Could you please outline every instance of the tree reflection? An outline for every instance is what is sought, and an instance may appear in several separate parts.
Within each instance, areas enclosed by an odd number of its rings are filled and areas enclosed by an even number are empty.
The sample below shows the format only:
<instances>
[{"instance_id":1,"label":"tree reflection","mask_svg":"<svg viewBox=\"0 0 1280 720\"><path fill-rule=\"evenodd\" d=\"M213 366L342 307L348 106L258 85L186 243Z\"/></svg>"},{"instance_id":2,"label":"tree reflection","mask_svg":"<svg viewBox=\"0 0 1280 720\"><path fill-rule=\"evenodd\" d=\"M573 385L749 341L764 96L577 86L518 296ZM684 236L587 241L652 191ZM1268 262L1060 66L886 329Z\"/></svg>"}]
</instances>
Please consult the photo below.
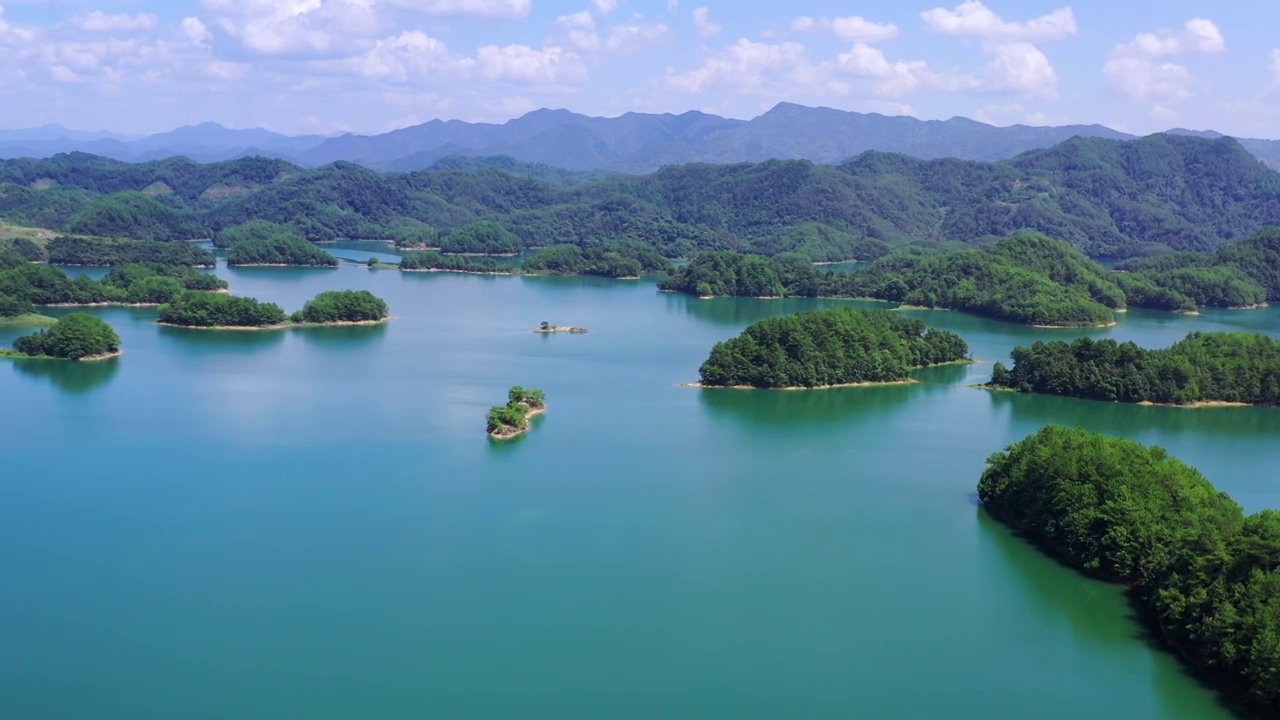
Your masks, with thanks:
<instances>
[{"instance_id":1,"label":"tree reflection","mask_svg":"<svg viewBox=\"0 0 1280 720\"><path fill-rule=\"evenodd\" d=\"M45 380L62 392L70 394L84 394L104 386L112 380L119 370L121 362L120 358L112 358L108 360L80 362L57 360L29 359L18 359L13 361L13 367L18 374Z\"/></svg>"}]
</instances>

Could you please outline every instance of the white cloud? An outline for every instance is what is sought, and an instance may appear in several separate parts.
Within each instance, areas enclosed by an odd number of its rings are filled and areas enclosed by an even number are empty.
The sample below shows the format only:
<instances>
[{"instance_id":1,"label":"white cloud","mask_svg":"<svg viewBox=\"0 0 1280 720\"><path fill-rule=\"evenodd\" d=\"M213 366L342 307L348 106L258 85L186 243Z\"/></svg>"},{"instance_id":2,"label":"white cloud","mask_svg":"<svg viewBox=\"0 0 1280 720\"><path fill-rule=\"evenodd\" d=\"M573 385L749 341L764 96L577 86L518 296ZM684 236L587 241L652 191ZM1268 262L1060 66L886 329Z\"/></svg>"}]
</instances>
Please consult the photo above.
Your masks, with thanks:
<instances>
[{"instance_id":1,"label":"white cloud","mask_svg":"<svg viewBox=\"0 0 1280 720\"><path fill-rule=\"evenodd\" d=\"M668 26L662 23L652 24L646 23L641 16L635 15L631 21L613 26L609 29L608 37L604 44L604 49L614 54L626 54L642 48L670 42L673 38L673 34Z\"/></svg>"},{"instance_id":2,"label":"white cloud","mask_svg":"<svg viewBox=\"0 0 1280 720\"><path fill-rule=\"evenodd\" d=\"M585 10L579 12L561 16L557 19L557 23L566 33L573 44L580 49L593 52L599 49L601 44L600 38L596 30L596 19L589 11Z\"/></svg>"},{"instance_id":3,"label":"white cloud","mask_svg":"<svg viewBox=\"0 0 1280 720\"><path fill-rule=\"evenodd\" d=\"M1162 106L1160 110L1165 113L1173 112L1167 105L1189 99L1194 96L1199 83L1190 69L1184 65L1158 60L1163 57L1196 54L1217 54L1226 50L1225 39L1219 28L1211 20L1197 18L1187 21L1182 29L1138 34L1132 42L1118 45L1112 51L1102 71L1114 89L1134 101L1156 103Z\"/></svg>"},{"instance_id":4,"label":"white cloud","mask_svg":"<svg viewBox=\"0 0 1280 720\"><path fill-rule=\"evenodd\" d=\"M456 57L444 43L420 31L408 31L394 37L379 40L369 52L362 56L348 61L349 67L363 77L401 82L424 78L449 79L465 76L476 65L473 59Z\"/></svg>"},{"instance_id":5,"label":"white cloud","mask_svg":"<svg viewBox=\"0 0 1280 720\"><path fill-rule=\"evenodd\" d=\"M953 9L937 8L922 12L920 16L928 30L942 34L963 37L973 37L993 41L1008 41L1037 42L1060 39L1076 35L1079 30L1073 10L1069 7L1060 8L1040 17L1022 22L1005 21L979 0L967 0Z\"/></svg>"},{"instance_id":6,"label":"white cloud","mask_svg":"<svg viewBox=\"0 0 1280 720\"><path fill-rule=\"evenodd\" d=\"M256 53L272 55L301 52L326 53L339 49L354 37L367 37L375 34L381 25L370 0L330 0L324 3L317 0L204 0L204 4L214 16L215 24L224 31L241 41L246 48Z\"/></svg>"},{"instance_id":7,"label":"white cloud","mask_svg":"<svg viewBox=\"0 0 1280 720\"><path fill-rule=\"evenodd\" d=\"M617 0L592 0L592 4L600 14L607 14L618 8L619 1Z\"/></svg>"},{"instance_id":8,"label":"white cloud","mask_svg":"<svg viewBox=\"0 0 1280 720\"><path fill-rule=\"evenodd\" d=\"M122 33L126 32L155 29L160 22L155 14L141 13L131 16L127 14L109 15L97 10L91 12L74 15L66 22L70 27L89 32L103 32Z\"/></svg>"},{"instance_id":9,"label":"white cloud","mask_svg":"<svg viewBox=\"0 0 1280 720\"><path fill-rule=\"evenodd\" d=\"M514 44L503 47L487 46L478 49L476 61L479 74L486 79L498 81L511 81L531 84L537 86L555 86L580 83L587 78L586 67L579 56L560 47L550 47L535 49L525 45Z\"/></svg>"},{"instance_id":10,"label":"white cloud","mask_svg":"<svg viewBox=\"0 0 1280 720\"><path fill-rule=\"evenodd\" d=\"M1154 57L1197 53L1202 54L1213 54L1225 51L1225 39L1217 25L1208 19L1198 18L1187 21L1183 29L1177 31L1163 30L1153 33L1139 33L1131 43L1118 46L1111 52L1116 56L1125 55Z\"/></svg>"},{"instance_id":11,"label":"white cloud","mask_svg":"<svg viewBox=\"0 0 1280 720\"><path fill-rule=\"evenodd\" d=\"M719 35L722 30L722 26L710 20L709 15L709 11L707 7L698 7L693 12L693 20L696 31L699 38L707 39Z\"/></svg>"},{"instance_id":12,"label":"white cloud","mask_svg":"<svg viewBox=\"0 0 1280 720\"><path fill-rule=\"evenodd\" d=\"M1049 60L1041 50L1030 42L997 45L991 51L993 58L989 68L992 78L990 88L994 90L1016 92L1027 96L1048 99L1057 99L1058 76Z\"/></svg>"},{"instance_id":13,"label":"white cloud","mask_svg":"<svg viewBox=\"0 0 1280 720\"><path fill-rule=\"evenodd\" d=\"M726 87L745 94L768 94L770 87L780 82L787 84L799 81L810 82L818 70L807 60L804 45L789 42L776 44L754 42L743 38L708 60L699 68L682 74L668 70L667 87L688 94L700 94L714 87Z\"/></svg>"},{"instance_id":14,"label":"white cloud","mask_svg":"<svg viewBox=\"0 0 1280 720\"><path fill-rule=\"evenodd\" d=\"M524 18L530 13L532 0L387 0L391 6L434 16L467 16L489 18ZM597 5L613 2L613 0L594 0ZM369 5L371 0L357 0L363 4ZM317 5L319 0L313 0Z\"/></svg>"},{"instance_id":15,"label":"white cloud","mask_svg":"<svg viewBox=\"0 0 1280 720\"><path fill-rule=\"evenodd\" d=\"M673 12L678 9L678 0L667 0L667 8L669 12Z\"/></svg>"},{"instance_id":16,"label":"white cloud","mask_svg":"<svg viewBox=\"0 0 1280 720\"><path fill-rule=\"evenodd\" d=\"M897 38L901 34L897 25L876 23L859 16L839 17L833 19L824 17L819 19L808 16L801 16L794 19L791 24L791 30L798 32L809 32L819 30L829 31L843 41L876 44Z\"/></svg>"},{"instance_id":17,"label":"white cloud","mask_svg":"<svg viewBox=\"0 0 1280 720\"><path fill-rule=\"evenodd\" d=\"M930 83L934 76L924 61L900 61L891 63L880 50L863 43L856 43L851 50L838 56L836 65L841 71L857 77L868 78L876 80L875 90L877 95L888 97L900 97L910 93L922 84Z\"/></svg>"},{"instance_id":18,"label":"white cloud","mask_svg":"<svg viewBox=\"0 0 1280 720\"><path fill-rule=\"evenodd\" d=\"M206 43L211 40L211 35L206 25L198 17L185 17L179 24L179 29L192 43L197 45Z\"/></svg>"}]
</instances>

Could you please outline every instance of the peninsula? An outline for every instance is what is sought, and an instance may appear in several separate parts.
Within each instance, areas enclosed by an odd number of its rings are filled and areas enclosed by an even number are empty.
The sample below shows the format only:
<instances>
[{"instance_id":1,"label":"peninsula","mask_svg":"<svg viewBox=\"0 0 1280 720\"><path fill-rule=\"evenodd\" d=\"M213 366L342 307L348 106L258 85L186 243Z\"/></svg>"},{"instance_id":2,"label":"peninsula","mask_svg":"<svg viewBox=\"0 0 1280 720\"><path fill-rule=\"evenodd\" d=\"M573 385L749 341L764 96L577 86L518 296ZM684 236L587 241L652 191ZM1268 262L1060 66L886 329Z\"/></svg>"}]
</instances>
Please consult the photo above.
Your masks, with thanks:
<instances>
[{"instance_id":1,"label":"peninsula","mask_svg":"<svg viewBox=\"0 0 1280 720\"><path fill-rule=\"evenodd\" d=\"M546 412L546 401L544 391L535 388L527 389L515 385L509 391L507 405L492 407L486 416L486 430L491 437L498 440L510 439L523 434L531 428L530 419Z\"/></svg>"},{"instance_id":2,"label":"peninsula","mask_svg":"<svg viewBox=\"0 0 1280 720\"><path fill-rule=\"evenodd\" d=\"M1259 717L1276 717L1280 712L1280 599L1280 513L1268 509L1246 517L1241 507L1196 471L1160 449L1077 429L1049 426L990 458L977 490L986 512L1062 562L1090 576L1125 585L1142 618L1173 653L1232 698L1257 710Z\"/></svg>"},{"instance_id":3,"label":"peninsula","mask_svg":"<svg viewBox=\"0 0 1280 720\"><path fill-rule=\"evenodd\" d=\"M701 387L725 387L775 389L824 388L862 384L907 382L913 369L968 360L969 349L965 341L953 333L927 328L922 322L901 317L890 311L868 311L839 306L780 318L762 320L747 327L738 337L716 344L700 369Z\"/></svg>"}]
</instances>

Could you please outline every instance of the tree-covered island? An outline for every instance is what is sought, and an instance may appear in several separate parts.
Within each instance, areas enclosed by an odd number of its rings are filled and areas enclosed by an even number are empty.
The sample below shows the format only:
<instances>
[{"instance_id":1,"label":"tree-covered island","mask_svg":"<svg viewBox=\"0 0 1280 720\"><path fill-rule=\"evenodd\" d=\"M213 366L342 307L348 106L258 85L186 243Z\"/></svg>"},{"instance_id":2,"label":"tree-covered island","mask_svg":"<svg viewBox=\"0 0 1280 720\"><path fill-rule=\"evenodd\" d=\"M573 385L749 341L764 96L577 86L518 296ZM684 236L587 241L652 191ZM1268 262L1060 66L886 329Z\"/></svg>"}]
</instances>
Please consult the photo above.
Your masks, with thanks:
<instances>
[{"instance_id":1,"label":"tree-covered island","mask_svg":"<svg viewBox=\"0 0 1280 720\"><path fill-rule=\"evenodd\" d=\"M990 457L977 492L986 512L1059 560L1091 576L1126 585L1139 614L1171 651L1237 703L1247 704L1262 717L1280 717L1280 513L1270 509L1246 517L1241 507L1197 472L1160 449L1075 429L1050 426Z\"/></svg>"},{"instance_id":2,"label":"tree-covered island","mask_svg":"<svg viewBox=\"0 0 1280 720\"><path fill-rule=\"evenodd\" d=\"M965 341L953 333L931 329L919 321L907 319L890 311L868 311L839 306L790 316L763 320L750 325L738 337L716 344L699 370L702 387L769 388L815 388L908 381L911 370L966 360L970 351Z\"/></svg>"},{"instance_id":3,"label":"tree-covered island","mask_svg":"<svg viewBox=\"0 0 1280 720\"><path fill-rule=\"evenodd\" d=\"M221 291L227 287L226 281L191 267L150 263L126 265L115 268L99 282L83 276L72 279L62 270L51 266L24 263L7 269L0 265L0 297L7 297L16 302L37 306L154 305L169 302L179 293L186 290Z\"/></svg>"},{"instance_id":4,"label":"tree-covered island","mask_svg":"<svg viewBox=\"0 0 1280 720\"><path fill-rule=\"evenodd\" d=\"M261 302L253 298L203 292L186 291L179 294L170 302L159 307L159 324L191 328L240 330L247 329L282 329L301 326L332 325L376 324L390 319L386 302L367 291L328 291L320 293L305 304L304 308L290 316L277 304Z\"/></svg>"},{"instance_id":5,"label":"tree-covered island","mask_svg":"<svg viewBox=\"0 0 1280 720\"><path fill-rule=\"evenodd\" d=\"M88 238L63 236L52 239L47 246L47 263L74 266L116 266L142 263L194 267L215 267L215 257L208 251L187 242L160 242L156 241L106 238Z\"/></svg>"},{"instance_id":6,"label":"tree-covered island","mask_svg":"<svg viewBox=\"0 0 1280 720\"><path fill-rule=\"evenodd\" d=\"M83 313L73 313L59 319L49 328L30 335L20 337L14 342L12 351L4 351L0 356L20 358L46 358L79 361L85 361L106 359L120 354L120 338L111 326L99 318Z\"/></svg>"},{"instance_id":7,"label":"tree-covered island","mask_svg":"<svg viewBox=\"0 0 1280 720\"><path fill-rule=\"evenodd\" d=\"M1258 334L1219 332L1205 333L1195 332L1166 349L1144 349L1131 342L1082 338L1073 342L1041 342L1012 350L1013 368L995 363L990 388L1118 402L1194 406L1218 404L1280 405L1280 341Z\"/></svg>"},{"instance_id":8,"label":"tree-covered island","mask_svg":"<svg viewBox=\"0 0 1280 720\"><path fill-rule=\"evenodd\" d=\"M293 323L301 325L311 325L374 324L384 322L390 318L387 303L367 290L324 291L307 302L301 310L294 313L290 318Z\"/></svg>"},{"instance_id":9,"label":"tree-covered island","mask_svg":"<svg viewBox=\"0 0 1280 720\"><path fill-rule=\"evenodd\" d=\"M259 220L223 229L215 239L215 246L226 248L228 266L287 266L310 267L335 267L339 264L336 258L305 239L295 227Z\"/></svg>"},{"instance_id":10,"label":"tree-covered island","mask_svg":"<svg viewBox=\"0 0 1280 720\"><path fill-rule=\"evenodd\" d=\"M407 252L400 260L399 269L409 272L445 272L488 275L514 275L514 266L491 257L476 257L457 255L445 255L436 251Z\"/></svg>"},{"instance_id":11,"label":"tree-covered island","mask_svg":"<svg viewBox=\"0 0 1280 720\"><path fill-rule=\"evenodd\" d=\"M545 393L539 389L527 389L517 386L509 389L507 405L493 406L486 415L486 430L492 438L501 440L513 438L528 431L531 426L530 419L546 412L546 402Z\"/></svg>"}]
</instances>

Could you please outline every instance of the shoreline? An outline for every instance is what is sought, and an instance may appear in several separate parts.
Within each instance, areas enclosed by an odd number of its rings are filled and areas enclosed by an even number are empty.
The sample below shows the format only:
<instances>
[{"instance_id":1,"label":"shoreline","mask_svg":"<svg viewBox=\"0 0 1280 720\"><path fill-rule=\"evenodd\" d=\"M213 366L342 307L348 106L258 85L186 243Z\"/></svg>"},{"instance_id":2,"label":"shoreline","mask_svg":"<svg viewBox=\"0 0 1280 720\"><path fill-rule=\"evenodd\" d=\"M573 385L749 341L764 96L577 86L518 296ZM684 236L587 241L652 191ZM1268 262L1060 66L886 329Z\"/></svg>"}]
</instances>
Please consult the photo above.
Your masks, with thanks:
<instances>
[{"instance_id":1,"label":"shoreline","mask_svg":"<svg viewBox=\"0 0 1280 720\"><path fill-rule=\"evenodd\" d=\"M396 268L402 272L413 273L447 273L476 275L495 276L513 276L518 273L508 271L489 271L461 270L430 268L418 268L408 269L400 268L397 264Z\"/></svg>"},{"instance_id":2,"label":"shoreline","mask_svg":"<svg viewBox=\"0 0 1280 720\"><path fill-rule=\"evenodd\" d=\"M392 320L395 316L388 316L380 320L364 321L343 321L322 323L310 322L295 323L290 321L285 323L265 326L228 326L224 325L212 326L203 326L185 325L156 321L155 324L161 326L197 330L250 331L264 331L331 327L354 326L370 326L383 324Z\"/></svg>"},{"instance_id":3,"label":"shoreline","mask_svg":"<svg viewBox=\"0 0 1280 720\"><path fill-rule=\"evenodd\" d=\"M1211 400L1188 403L1160 403L1147 400L1135 402L1112 401L1078 397L1069 395L1056 395L1044 393L1026 392L1011 388L986 384L974 384L966 387L998 393L1011 393L1021 395L1028 395L1063 398L1083 401L1143 407L1158 407L1178 409L1231 408L1275 408L1275 405L1225 401L1215 401Z\"/></svg>"},{"instance_id":4,"label":"shoreline","mask_svg":"<svg viewBox=\"0 0 1280 720\"><path fill-rule=\"evenodd\" d=\"M1114 327L1119 324L1115 321L1109 323L1096 325L1059 325L1031 324L1026 326L1039 329L1098 329Z\"/></svg>"},{"instance_id":5,"label":"shoreline","mask_svg":"<svg viewBox=\"0 0 1280 720\"><path fill-rule=\"evenodd\" d=\"M0 359L25 360L57 361L74 363L79 362L99 362L122 356L124 351L120 348L113 352L77 358L61 358L45 355L26 355L13 350L4 349L0 349Z\"/></svg>"},{"instance_id":6,"label":"shoreline","mask_svg":"<svg viewBox=\"0 0 1280 720\"><path fill-rule=\"evenodd\" d=\"M820 390L846 388L924 384L923 381L911 378L905 380L893 381L872 381L816 386L796 386L775 388L769 387L758 387L746 385L727 386L707 385L699 382L677 384L678 387L688 387L717 390L746 390L769 391L791 391Z\"/></svg>"},{"instance_id":7,"label":"shoreline","mask_svg":"<svg viewBox=\"0 0 1280 720\"><path fill-rule=\"evenodd\" d=\"M580 334L584 334L590 332L587 328L583 327L561 326L546 328L534 328L532 332L540 334L555 334L559 333Z\"/></svg>"},{"instance_id":8,"label":"shoreline","mask_svg":"<svg viewBox=\"0 0 1280 720\"><path fill-rule=\"evenodd\" d=\"M256 263L234 264L227 263L227 268L243 268L266 267L296 268L309 269L337 269L339 265L311 265L284 263Z\"/></svg>"}]
</instances>

